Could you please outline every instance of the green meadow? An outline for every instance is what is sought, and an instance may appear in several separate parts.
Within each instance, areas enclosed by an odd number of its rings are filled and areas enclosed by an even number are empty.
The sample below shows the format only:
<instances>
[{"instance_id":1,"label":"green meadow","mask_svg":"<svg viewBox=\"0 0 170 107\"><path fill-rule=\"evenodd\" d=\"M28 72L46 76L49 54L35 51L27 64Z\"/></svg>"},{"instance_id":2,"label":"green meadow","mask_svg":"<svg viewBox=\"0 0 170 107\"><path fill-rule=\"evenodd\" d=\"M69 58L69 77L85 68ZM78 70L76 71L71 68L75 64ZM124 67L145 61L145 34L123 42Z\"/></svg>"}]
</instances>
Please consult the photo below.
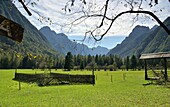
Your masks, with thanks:
<instances>
[{"instance_id":1,"label":"green meadow","mask_svg":"<svg viewBox=\"0 0 170 107\"><path fill-rule=\"evenodd\" d=\"M0 107L170 107L170 88L160 85L150 85L144 86L143 84L149 83L149 81L144 80L144 71L116 71L112 72L108 71L95 71L96 79L96 85L70 85L50 86L40 87L35 84L25 83L21 82L21 90L18 89L19 83L13 80L15 71L14 69L9 70L5 70L1 69L0 72ZM52 70L52 72L59 72L71 74L71 73L76 74L91 74L91 71L78 71L64 72L60 70ZM45 71L37 70L25 69L25 70L21 69L16 72L23 73L42 73ZM112 76L112 81L111 79Z\"/></svg>"}]
</instances>

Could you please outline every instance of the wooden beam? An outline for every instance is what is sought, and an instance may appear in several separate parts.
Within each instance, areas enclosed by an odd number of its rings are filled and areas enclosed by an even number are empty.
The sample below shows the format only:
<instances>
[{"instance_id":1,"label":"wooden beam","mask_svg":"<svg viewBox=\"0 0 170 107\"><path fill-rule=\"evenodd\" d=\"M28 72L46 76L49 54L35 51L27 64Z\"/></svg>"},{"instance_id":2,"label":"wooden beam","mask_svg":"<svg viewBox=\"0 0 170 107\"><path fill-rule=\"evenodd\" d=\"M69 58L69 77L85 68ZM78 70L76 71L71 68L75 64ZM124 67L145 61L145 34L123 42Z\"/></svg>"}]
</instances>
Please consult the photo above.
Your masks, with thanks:
<instances>
[{"instance_id":1,"label":"wooden beam","mask_svg":"<svg viewBox=\"0 0 170 107\"><path fill-rule=\"evenodd\" d=\"M159 53L154 53L142 54L140 57L140 59L155 59L166 58L170 58L170 53L166 52L157 52Z\"/></svg>"},{"instance_id":2,"label":"wooden beam","mask_svg":"<svg viewBox=\"0 0 170 107\"><path fill-rule=\"evenodd\" d=\"M165 57L164 60L164 68L165 72L164 76L166 81L168 80L167 69L167 61Z\"/></svg>"},{"instance_id":3,"label":"wooden beam","mask_svg":"<svg viewBox=\"0 0 170 107\"><path fill-rule=\"evenodd\" d=\"M145 80L148 80L147 67L147 63L146 59L144 60L145 64Z\"/></svg>"}]
</instances>

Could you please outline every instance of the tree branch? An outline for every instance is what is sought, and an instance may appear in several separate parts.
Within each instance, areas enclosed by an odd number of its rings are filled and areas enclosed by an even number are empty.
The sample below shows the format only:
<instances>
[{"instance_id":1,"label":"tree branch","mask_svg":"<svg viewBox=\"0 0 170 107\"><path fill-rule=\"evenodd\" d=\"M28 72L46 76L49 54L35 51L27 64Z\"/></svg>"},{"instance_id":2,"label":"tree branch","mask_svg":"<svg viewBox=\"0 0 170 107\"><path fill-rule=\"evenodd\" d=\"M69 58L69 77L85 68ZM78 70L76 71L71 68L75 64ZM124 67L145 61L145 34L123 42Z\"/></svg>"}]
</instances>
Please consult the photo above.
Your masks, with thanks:
<instances>
[{"instance_id":1,"label":"tree branch","mask_svg":"<svg viewBox=\"0 0 170 107\"><path fill-rule=\"evenodd\" d=\"M108 10L108 4L109 0L106 0L105 9L103 18L99 27L99 29L102 25L103 26L104 19L106 18L107 8Z\"/></svg>"},{"instance_id":2,"label":"tree branch","mask_svg":"<svg viewBox=\"0 0 170 107\"><path fill-rule=\"evenodd\" d=\"M28 9L22 0L18 0L22 5L26 11L29 15L30 17L32 14Z\"/></svg>"},{"instance_id":3,"label":"tree branch","mask_svg":"<svg viewBox=\"0 0 170 107\"><path fill-rule=\"evenodd\" d=\"M94 30L90 32L90 33L92 36L96 41L100 41L108 32L112 26L114 21L119 17L123 15L124 14L129 13L133 13L142 14L140 13L145 14L147 14L151 16L159 23L162 28L163 26L163 28L170 36L170 29L169 31L168 27L166 27L164 23L162 23L156 15L149 11L137 11L129 10L131 11L126 11L122 12L117 15L115 15L117 16L113 18L110 24L110 25L106 31L101 35L99 36L102 36L98 39L95 37L98 35L93 35ZM103 17L105 17L104 15ZM87 32L89 33L89 31Z\"/></svg>"}]
</instances>

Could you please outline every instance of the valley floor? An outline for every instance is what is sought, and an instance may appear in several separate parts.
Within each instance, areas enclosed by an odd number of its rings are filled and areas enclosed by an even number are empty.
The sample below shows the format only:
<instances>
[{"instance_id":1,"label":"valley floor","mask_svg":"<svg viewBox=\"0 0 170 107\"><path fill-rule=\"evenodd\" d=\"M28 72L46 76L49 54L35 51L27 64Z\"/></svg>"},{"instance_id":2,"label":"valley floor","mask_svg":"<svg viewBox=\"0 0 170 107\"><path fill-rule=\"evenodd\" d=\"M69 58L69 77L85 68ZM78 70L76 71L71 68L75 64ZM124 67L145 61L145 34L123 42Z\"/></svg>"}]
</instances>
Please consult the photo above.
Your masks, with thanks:
<instances>
[{"instance_id":1,"label":"valley floor","mask_svg":"<svg viewBox=\"0 0 170 107\"><path fill-rule=\"evenodd\" d=\"M121 106L129 107L151 107L155 106L164 107L170 107L170 89L166 87L158 85L153 85L143 86L149 82L144 80L144 71L117 71L113 72L107 71L108 72L100 71L95 71L96 81L96 85L68 85L52 86L40 87L35 84L21 83L21 90L18 90L18 82L13 80L15 71L14 69L9 70L5 70L1 69L0 72L0 107L123 107ZM34 72L40 73L45 72L40 70L25 70L21 69L16 72L29 73L36 73ZM65 72L63 73L86 74L91 74L91 71L73 71L69 72ZM63 72L60 70L52 70L52 72ZM112 83L111 80L111 75L112 77ZM123 78L123 74L124 76L126 78Z\"/></svg>"}]
</instances>

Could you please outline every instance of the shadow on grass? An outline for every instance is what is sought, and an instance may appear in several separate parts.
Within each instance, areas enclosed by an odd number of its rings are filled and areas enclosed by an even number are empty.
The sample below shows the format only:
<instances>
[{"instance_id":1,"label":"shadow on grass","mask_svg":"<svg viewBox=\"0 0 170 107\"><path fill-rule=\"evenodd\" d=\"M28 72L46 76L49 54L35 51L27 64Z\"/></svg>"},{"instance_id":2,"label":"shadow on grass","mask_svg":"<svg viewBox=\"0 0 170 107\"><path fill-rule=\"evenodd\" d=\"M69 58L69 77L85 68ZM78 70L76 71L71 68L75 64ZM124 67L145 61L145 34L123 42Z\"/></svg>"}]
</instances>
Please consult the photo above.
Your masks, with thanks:
<instances>
[{"instance_id":1,"label":"shadow on grass","mask_svg":"<svg viewBox=\"0 0 170 107\"><path fill-rule=\"evenodd\" d=\"M165 87L170 89L170 80L165 80L167 81L163 80L148 80L148 83L144 84L141 85L145 86L143 87L152 85L156 85L159 86L157 85Z\"/></svg>"}]
</instances>

